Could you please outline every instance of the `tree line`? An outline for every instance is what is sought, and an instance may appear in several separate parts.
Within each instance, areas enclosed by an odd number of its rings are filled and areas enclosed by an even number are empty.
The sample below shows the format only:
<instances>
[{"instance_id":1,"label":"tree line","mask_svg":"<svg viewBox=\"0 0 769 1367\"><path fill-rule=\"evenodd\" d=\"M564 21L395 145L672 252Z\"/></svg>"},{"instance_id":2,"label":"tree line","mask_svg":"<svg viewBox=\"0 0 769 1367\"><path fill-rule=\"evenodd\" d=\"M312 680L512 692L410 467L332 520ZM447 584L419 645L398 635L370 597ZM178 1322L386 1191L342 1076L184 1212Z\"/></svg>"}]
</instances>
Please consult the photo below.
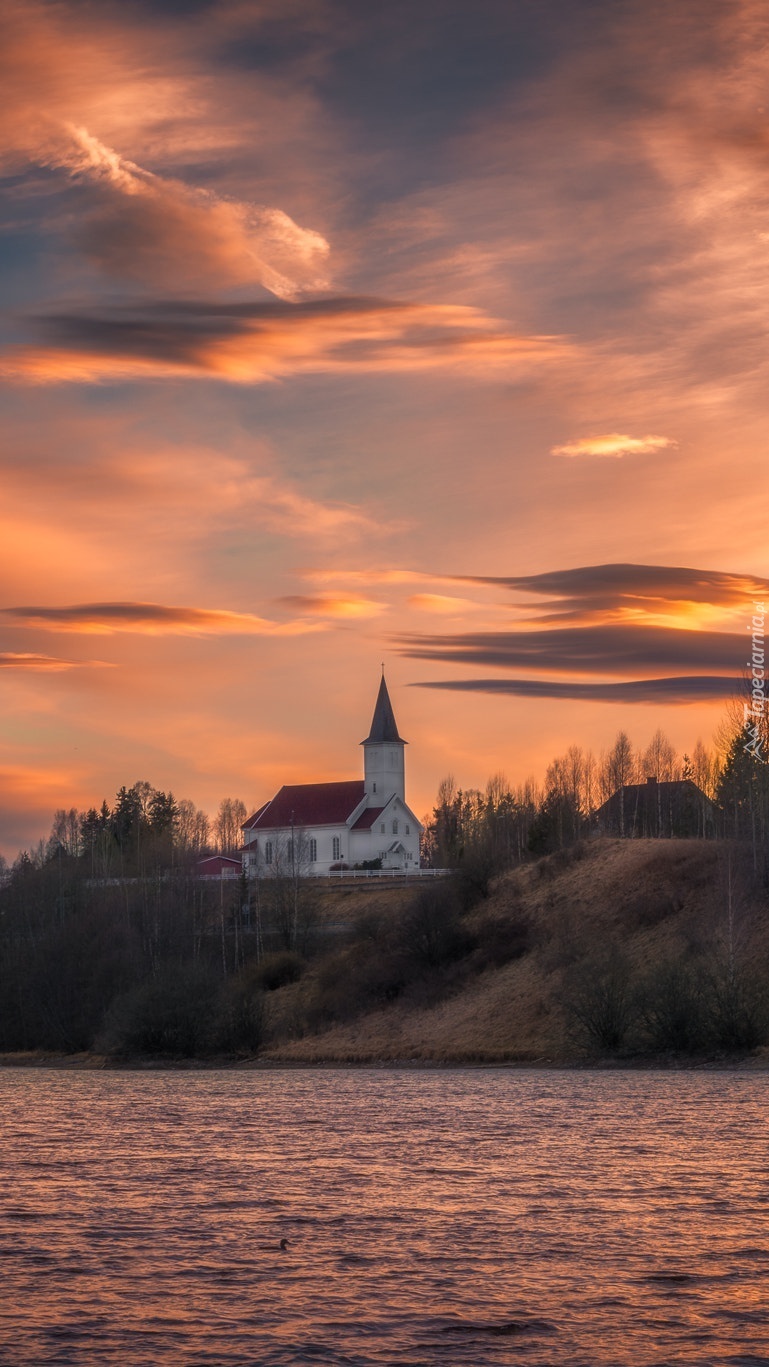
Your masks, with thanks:
<instances>
[{"instance_id":1,"label":"tree line","mask_svg":"<svg viewBox=\"0 0 769 1367\"><path fill-rule=\"evenodd\" d=\"M54 814L50 834L33 848L20 853L13 868L32 865L38 868L62 858L80 860L91 877L103 879L140 876L157 869L189 865L210 852L237 853L241 845L241 828L249 813L241 799L224 798L213 821L189 799L176 800L173 793L154 788L148 781L138 781L129 787L121 785L112 806L104 799L100 807L80 811L75 807L58 809Z\"/></svg>"},{"instance_id":2,"label":"tree line","mask_svg":"<svg viewBox=\"0 0 769 1367\"><path fill-rule=\"evenodd\" d=\"M755 872L769 879L769 718L746 716L741 701L733 702L719 727L712 750L698 740L691 754L679 754L663 731L657 730L646 748L637 748L623 729L619 731L612 746L599 756L575 744L548 764L543 785L531 778L513 785L502 771L490 777L484 789L461 789L452 774L441 781L433 811L424 819L423 861L436 867L465 868L467 876L486 883L496 872L528 859L568 847L597 830L597 814L602 805L627 786L644 784L650 777L662 784L690 779L714 813L711 834L749 844ZM695 821L689 829L672 829L672 833L696 835L704 832Z\"/></svg>"},{"instance_id":3,"label":"tree line","mask_svg":"<svg viewBox=\"0 0 769 1367\"><path fill-rule=\"evenodd\" d=\"M0 1052L46 1049L69 1053L101 1047L108 1051L185 1054L255 1048L261 1036L263 982L292 973L292 958L307 947L313 916L311 891L284 870L264 888L236 879L200 879L196 865L202 856L215 851L237 855L247 810L240 799L223 798L213 822L191 803L142 781L120 788L114 801L89 810L59 809L54 815L50 835L31 850L22 851L0 880Z\"/></svg>"},{"instance_id":4,"label":"tree line","mask_svg":"<svg viewBox=\"0 0 769 1367\"><path fill-rule=\"evenodd\" d=\"M120 788L113 803L81 812L74 808L56 811L48 839L20 854L0 882L0 1051L43 1048L67 1052L101 1047L113 1052L203 1052L210 1050L253 1049L261 1036L264 993L290 979L316 947L317 887L306 875L299 831L296 857L276 864L271 877L200 880L196 861L210 850L237 852L247 808L237 799L223 799L213 823L193 805L142 781ZM499 772L481 790L460 788L451 776L443 780L425 831L424 861L455 870L451 895L459 912L486 899L495 874L531 858L575 847L593 829L596 811L618 786L643 780L651 772L662 781L689 777L716 804L720 815L717 836L746 850L754 879L769 884L769 764L769 737L762 717L757 754L755 719L745 719L736 705L726 717L712 752L698 742L691 757L679 754L660 731L645 749L636 749L624 731L599 758L575 745L549 763L542 786L530 779L514 786ZM441 900L424 893L419 933L429 945L454 925Z\"/></svg>"}]
</instances>

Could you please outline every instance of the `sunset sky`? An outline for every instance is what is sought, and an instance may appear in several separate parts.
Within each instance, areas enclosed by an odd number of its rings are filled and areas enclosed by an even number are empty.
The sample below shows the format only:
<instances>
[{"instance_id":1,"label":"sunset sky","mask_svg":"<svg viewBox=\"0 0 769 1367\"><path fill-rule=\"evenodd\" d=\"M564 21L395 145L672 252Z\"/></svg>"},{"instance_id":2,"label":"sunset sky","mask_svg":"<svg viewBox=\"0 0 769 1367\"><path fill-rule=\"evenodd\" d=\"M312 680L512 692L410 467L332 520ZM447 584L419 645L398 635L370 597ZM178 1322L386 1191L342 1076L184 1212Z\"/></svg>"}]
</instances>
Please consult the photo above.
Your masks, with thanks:
<instances>
[{"instance_id":1,"label":"sunset sky","mask_svg":"<svg viewBox=\"0 0 769 1367\"><path fill-rule=\"evenodd\" d=\"M575 741L600 752L623 726L641 747L661 725L681 751L708 742L745 669L753 604L768 595L769 311L769 11L760 0L227 0L166 3L5 0L0 23L3 141L1 401L2 425L0 850L8 857L48 833L54 808L97 804L140 778L214 813L226 795L256 807L282 783L358 777L383 660L399 728L408 741L408 800L421 816L448 770L466 787L501 769L519 783Z\"/></svg>"}]
</instances>

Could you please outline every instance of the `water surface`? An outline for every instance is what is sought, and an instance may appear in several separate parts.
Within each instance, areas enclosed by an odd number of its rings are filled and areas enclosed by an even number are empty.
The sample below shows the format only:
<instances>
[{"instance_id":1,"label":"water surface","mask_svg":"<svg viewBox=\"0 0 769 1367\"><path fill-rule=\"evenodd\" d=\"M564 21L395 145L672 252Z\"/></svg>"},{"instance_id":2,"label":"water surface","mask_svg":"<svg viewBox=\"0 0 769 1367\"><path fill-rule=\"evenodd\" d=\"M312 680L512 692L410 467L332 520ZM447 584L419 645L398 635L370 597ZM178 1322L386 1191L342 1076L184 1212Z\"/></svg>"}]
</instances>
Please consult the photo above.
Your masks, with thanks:
<instances>
[{"instance_id":1,"label":"water surface","mask_svg":"<svg viewBox=\"0 0 769 1367\"><path fill-rule=\"evenodd\" d=\"M554 1072L455 1069L435 1071L334 1070L111 1073L0 1070L0 1275L0 1362L19 1367L47 1364L151 1365L394 1364L569 1364L659 1367L663 1364L769 1364L769 1142L767 1076L738 1073Z\"/></svg>"}]
</instances>

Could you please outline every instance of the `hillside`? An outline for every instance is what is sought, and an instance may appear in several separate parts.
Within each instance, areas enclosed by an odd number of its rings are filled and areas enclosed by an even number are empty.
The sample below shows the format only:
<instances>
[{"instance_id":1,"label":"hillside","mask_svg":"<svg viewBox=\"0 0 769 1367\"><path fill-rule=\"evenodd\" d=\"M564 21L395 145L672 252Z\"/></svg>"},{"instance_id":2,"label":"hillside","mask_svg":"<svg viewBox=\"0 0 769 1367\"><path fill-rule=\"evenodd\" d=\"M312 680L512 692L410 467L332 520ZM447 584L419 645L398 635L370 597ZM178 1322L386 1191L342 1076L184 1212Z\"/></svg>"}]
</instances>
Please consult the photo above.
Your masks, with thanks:
<instances>
[{"instance_id":1,"label":"hillside","mask_svg":"<svg viewBox=\"0 0 769 1367\"><path fill-rule=\"evenodd\" d=\"M567 1062L603 1054L631 1058L680 1039L664 1015L699 1014L693 1052L714 1057L762 1044L765 1036L763 965L769 962L769 919L765 894L756 890L723 844L694 841L626 841L600 839L501 876L485 900L457 918L459 943L405 971L393 962L392 926L407 915L412 892L402 888L331 888L323 894L322 916L336 931L324 938L335 945L310 963L300 980L267 994L267 1038L260 1058L276 1062L476 1061ZM617 1047L606 1047L579 1016L609 1004L618 992L625 997L630 1023ZM738 1032L747 1012L753 1019L743 1038ZM415 948L421 944L412 926Z\"/></svg>"}]
</instances>

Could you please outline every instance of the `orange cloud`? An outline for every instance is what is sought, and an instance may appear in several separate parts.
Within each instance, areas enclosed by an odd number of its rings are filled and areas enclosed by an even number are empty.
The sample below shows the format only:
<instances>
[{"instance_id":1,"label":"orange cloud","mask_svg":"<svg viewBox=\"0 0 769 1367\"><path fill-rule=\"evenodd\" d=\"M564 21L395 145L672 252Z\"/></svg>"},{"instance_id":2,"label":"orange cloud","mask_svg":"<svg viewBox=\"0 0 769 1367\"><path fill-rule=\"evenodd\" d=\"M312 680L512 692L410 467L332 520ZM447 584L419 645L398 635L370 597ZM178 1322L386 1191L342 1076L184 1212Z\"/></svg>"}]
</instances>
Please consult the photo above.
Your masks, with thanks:
<instances>
[{"instance_id":1,"label":"orange cloud","mask_svg":"<svg viewBox=\"0 0 769 1367\"><path fill-rule=\"evenodd\" d=\"M456 582L459 576L435 574L404 569L347 569L305 568L298 572L302 578L318 582L333 582L341 580L345 582L390 585L415 584L452 583Z\"/></svg>"},{"instance_id":2,"label":"orange cloud","mask_svg":"<svg viewBox=\"0 0 769 1367\"><path fill-rule=\"evenodd\" d=\"M207 142L213 150L233 141L234 126L222 129L220 107L227 104L222 81L218 98L190 56L191 35L160 19L153 23L152 43L132 17L93 13L82 23L76 7L8 1L0 23L0 80L5 94L0 119L8 167L38 164L65 173L81 192L78 214L69 216L66 227L89 258L114 278L178 289L258 283L281 298L294 298L304 290L326 288L329 245L322 233L299 226L284 209L222 196L148 169L117 149L127 146L165 155L172 149L177 162L184 153L198 164Z\"/></svg>"},{"instance_id":3,"label":"orange cloud","mask_svg":"<svg viewBox=\"0 0 769 1367\"><path fill-rule=\"evenodd\" d=\"M654 454L667 448L675 447L677 443L672 439L662 436L651 435L636 437L618 433L611 433L600 436L583 438L552 448L551 454L566 457L608 457L619 458L630 455L639 455Z\"/></svg>"},{"instance_id":4,"label":"orange cloud","mask_svg":"<svg viewBox=\"0 0 769 1367\"><path fill-rule=\"evenodd\" d=\"M202 375L247 385L302 373L411 372L434 369L458 370L478 378L521 377L573 354L574 347L562 337L510 335L479 309L463 306L406 303L344 296L288 306L262 303L219 304L208 301L172 302L141 310L133 306L97 314L75 313L52 315L37 321L49 339L40 345L8 348L0 361L0 373L12 379L36 382L92 382L111 379L153 379Z\"/></svg>"},{"instance_id":5,"label":"orange cloud","mask_svg":"<svg viewBox=\"0 0 769 1367\"><path fill-rule=\"evenodd\" d=\"M78 661L68 660L37 654L28 653L0 652L0 669L8 669L37 672L60 672L87 666L107 667L103 662L91 661Z\"/></svg>"},{"instance_id":6,"label":"orange cloud","mask_svg":"<svg viewBox=\"0 0 769 1367\"><path fill-rule=\"evenodd\" d=\"M0 570L6 603L48 602L53 581L59 602L88 602L94 595L94 584L108 586L110 600L166 601L170 573L175 598L181 582L185 598L197 605L219 592L207 582L206 555L227 543L229 558L270 555L273 563L281 545L308 545L316 553L331 544L337 549L388 536L396 522L371 518L366 509L314 496L315 479L305 476L301 486L278 471L279 453L250 436L228 433L228 451L201 444L192 415L174 444L159 437L154 420L147 423L148 406L138 424L103 413L73 417L69 395L55 397L57 442L48 441L33 414L24 424L5 423L4 498L0 511ZM242 598L236 583L220 590L227 607L271 615L253 600L254 586ZM137 580L136 544L141 544L141 578ZM281 591L273 569L269 597ZM73 454L63 466L59 456L63 447ZM159 405L157 427L164 427L162 409Z\"/></svg>"},{"instance_id":7,"label":"orange cloud","mask_svg":"<svg viewBox=\"0 0 769 1367\"><path fill-rule=\"evenodd\" d=\"M278 601L296 611L324 617L343 618L367 618L379 616L388 610L387 604L357 595L286 595Z\"/></svg>"},{"instance_id":8,"label":"orange cloud","mask_svg":"<svg viewBox=\"0 0 769 1367\"><path fill-rule=\"evenodd\" d=\"M477 604L468 599L445 595L424 593L410 596L407 601L409 606L418 610L448 615L476 608Z\"/></svg>"},{"instance_id":9,"label":"orange cloud","mask_svg":"<svg viewBox=\"0 0 769 1367\"><path fill-rule=\"evenodd\" d=\"M178 181L160 177L119 156L82 127L66 125L74 146L71 156L62 153L63 164L68 164L74 174L96 179L100 189L97 206L87 217L78 235L82 247L112 276L173 288L249 284L257 282L282 299L294 299L304 290L319 290L329 287L326 271L330 247L321 234L301 227L280 209L223 200L212 192L191 188Z\"/></svg>"},{"instance_id":10,"label":"orange cloud","mask_svg":"<svg viewBox=\"0 0 769 1367\"><path fill-rule=\"evenodd\" d=\"M148 635L230 635L235 634L281 636L297 635L321 629L320 624L299 621L279 623L253 615L228 611L166 606L150 603L119 603L86 604L55 607L19 607L2 609L2 614L20 626L87 635L110 635L127 632Z\"/></svg>"}]
</instances>

